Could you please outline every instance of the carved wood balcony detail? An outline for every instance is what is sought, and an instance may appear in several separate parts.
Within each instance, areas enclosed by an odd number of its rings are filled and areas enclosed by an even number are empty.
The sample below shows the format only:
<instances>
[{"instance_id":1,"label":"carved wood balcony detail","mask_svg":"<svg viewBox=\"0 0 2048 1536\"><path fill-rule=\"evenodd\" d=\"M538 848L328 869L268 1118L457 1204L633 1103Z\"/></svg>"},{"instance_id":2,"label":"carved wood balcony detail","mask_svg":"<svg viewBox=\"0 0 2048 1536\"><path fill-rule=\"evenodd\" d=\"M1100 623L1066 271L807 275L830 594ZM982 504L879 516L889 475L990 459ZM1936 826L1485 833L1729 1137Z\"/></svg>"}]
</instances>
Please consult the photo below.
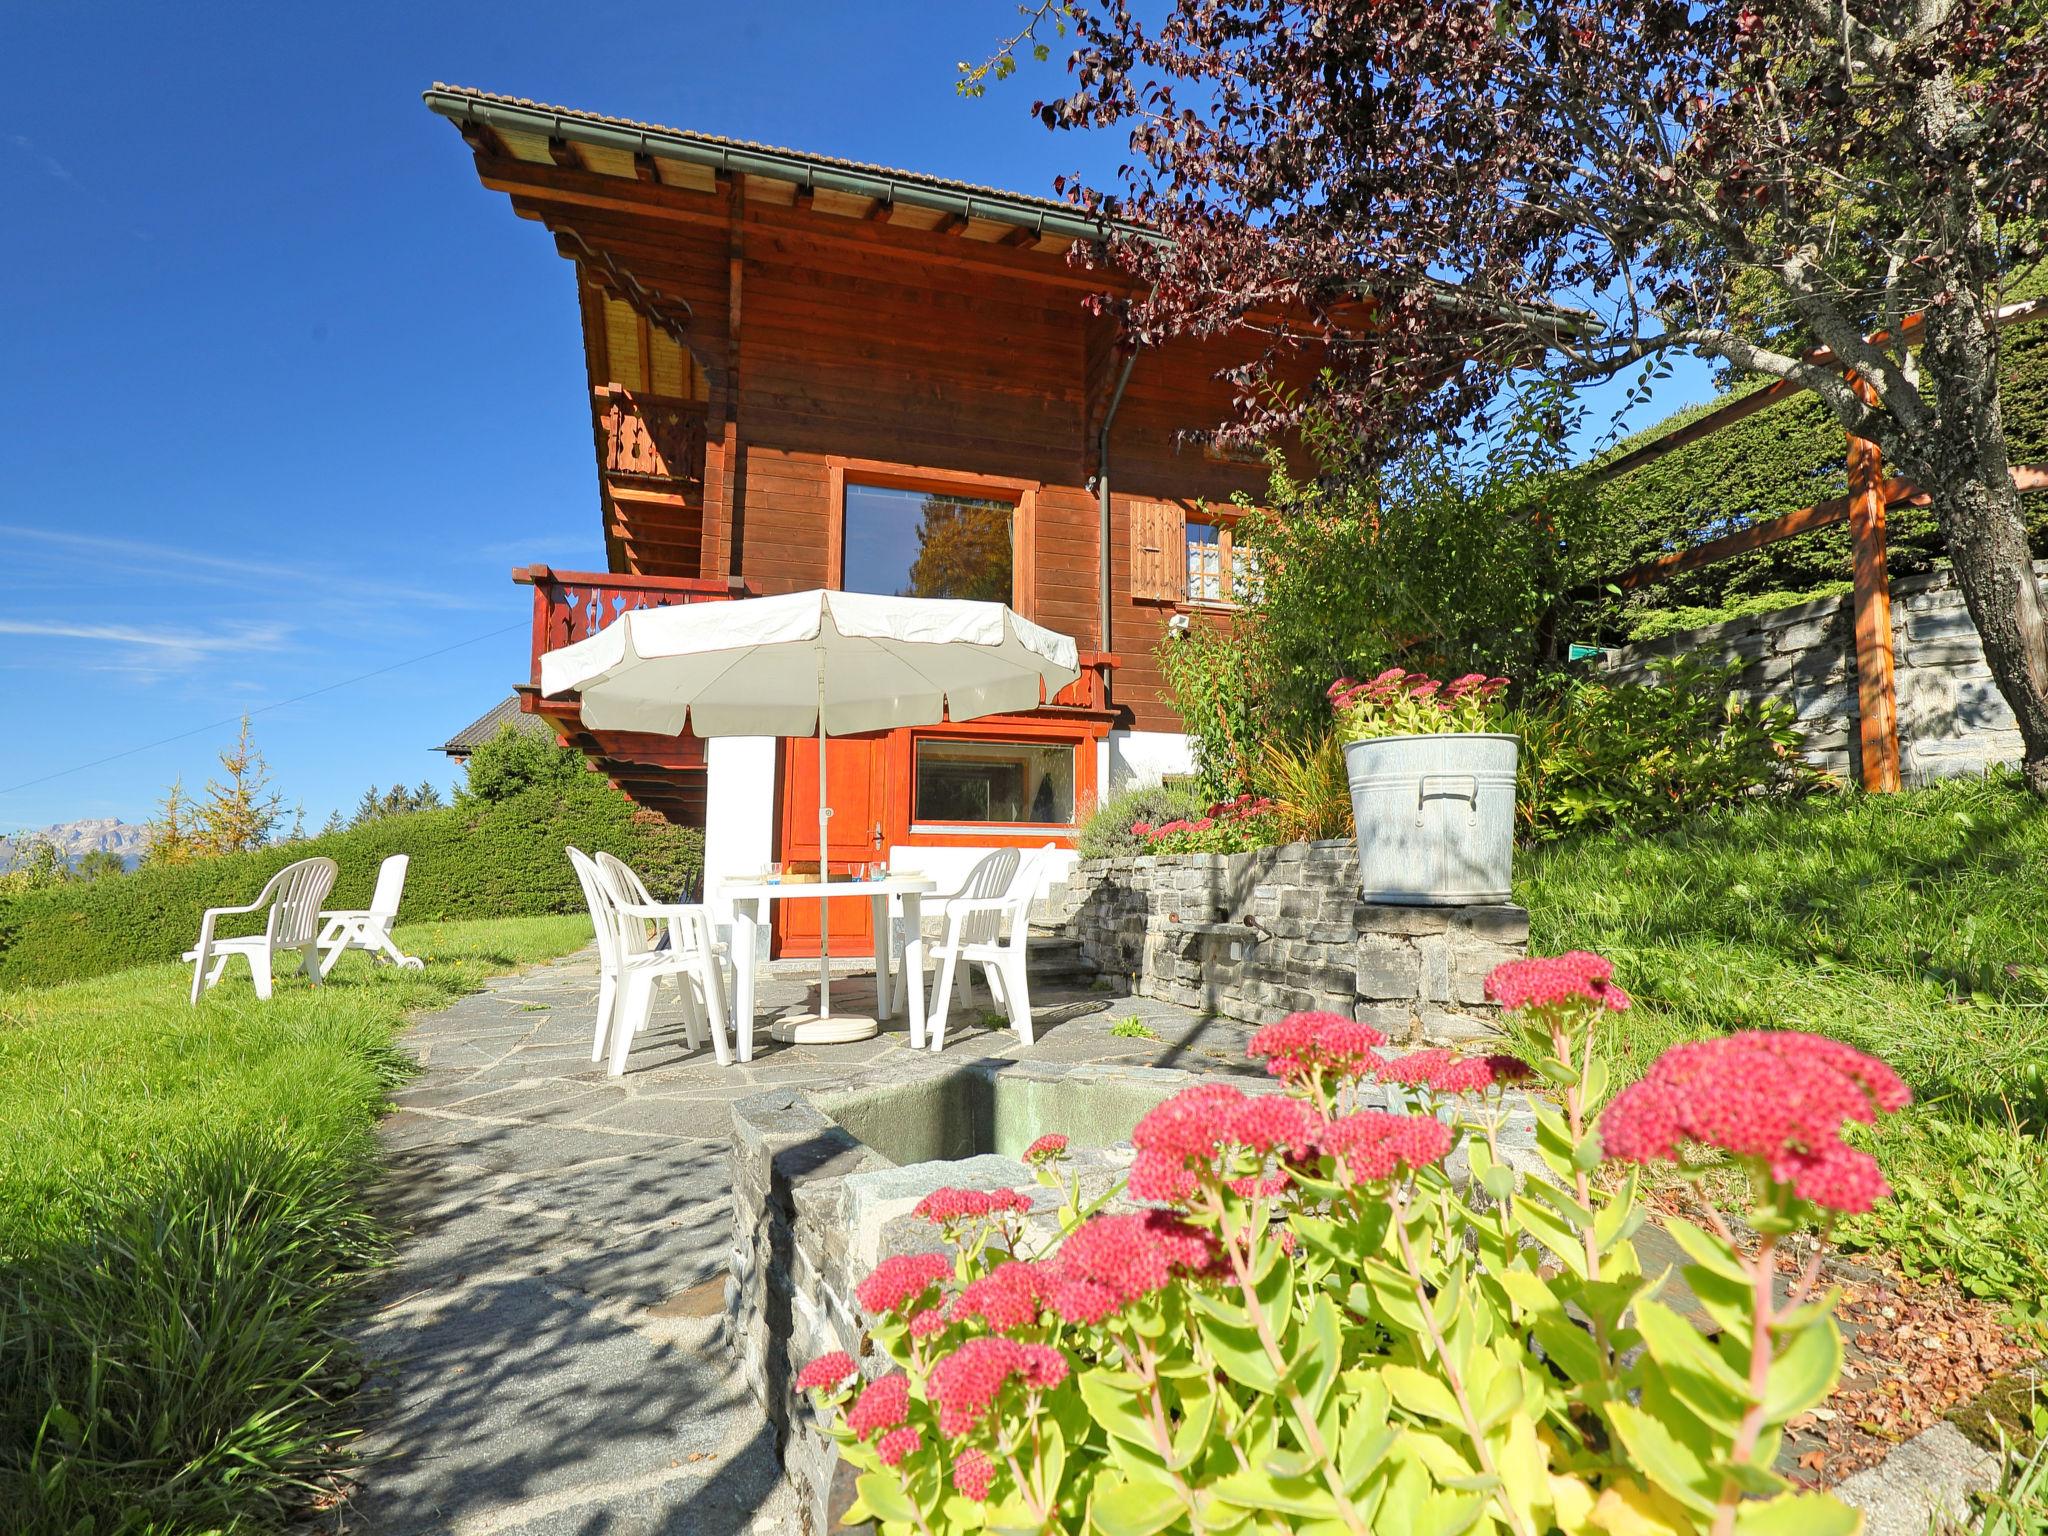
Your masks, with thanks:
<instances>
[{"instance_id":1,"label":"carved wood balcony detail","mask_svg":"<svg viewBox=\"0 0 2048 1536\"><path fill-rule=\"evenodd\" d=\"M601 460L606 474L701 488L706 454L708 408L705 402L652 396L607 385L594 391L594 407L599 434Z\"/></svg>"}]
</instances>

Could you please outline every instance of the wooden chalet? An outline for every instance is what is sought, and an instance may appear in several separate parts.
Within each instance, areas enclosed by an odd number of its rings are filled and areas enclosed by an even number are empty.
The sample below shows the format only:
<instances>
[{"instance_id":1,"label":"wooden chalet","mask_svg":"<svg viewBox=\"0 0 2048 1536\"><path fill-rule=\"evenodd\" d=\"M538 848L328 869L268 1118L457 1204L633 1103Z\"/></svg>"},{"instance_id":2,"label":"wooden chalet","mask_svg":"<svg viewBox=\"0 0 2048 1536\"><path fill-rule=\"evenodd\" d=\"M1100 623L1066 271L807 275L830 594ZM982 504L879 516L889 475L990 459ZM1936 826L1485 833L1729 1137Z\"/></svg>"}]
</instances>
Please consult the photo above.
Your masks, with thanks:
<instances>
[{"instance_id":1,"label":"wooden chalet","mask_svg":"<svg viewBox=\"0 0 2048 1536\"><path fill-rule=\"evenodd\" d=\"M1264 466L1223 456L1193 436L1225 419L1232 403L1218 371L1245 355L1222 341L1122 352L1114 323L1083 303L1117 279L1070 264L1069 249L1105 231L1067 205L945 179L438 85L424 99L462 135L483 185L546 229L575 274L608 571L521 570L513 576L533 588L532 660L636 607L824 587L999 599L1079 643L1085 675L1049 705L1031 713L833 742L833 866L893 857L944 877L993 845L1072 845L1076 824L1108 788L1188 767L1187 747L1152 660L1167 625L1184 609L1230 606L1232 495L1264 489ZM817 861L813 744L710 742L586 730L573 700L541 700L528 682L523 698L644 806L706 830L712 872ZM844 902L833 924L859 940L867 903ZM816 933L781 932L784 953L813 952Z\"/></svg>"}]
</instances>

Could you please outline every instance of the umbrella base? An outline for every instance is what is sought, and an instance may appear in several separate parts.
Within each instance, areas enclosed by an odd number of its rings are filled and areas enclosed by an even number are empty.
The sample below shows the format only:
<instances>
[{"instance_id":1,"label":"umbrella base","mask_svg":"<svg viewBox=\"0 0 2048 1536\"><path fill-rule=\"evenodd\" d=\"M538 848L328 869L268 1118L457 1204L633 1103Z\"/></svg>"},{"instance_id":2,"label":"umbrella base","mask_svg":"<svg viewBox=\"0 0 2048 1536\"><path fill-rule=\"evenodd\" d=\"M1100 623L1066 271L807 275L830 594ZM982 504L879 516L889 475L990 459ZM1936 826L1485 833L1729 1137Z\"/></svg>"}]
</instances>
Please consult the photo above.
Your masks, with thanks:
<instances>
[{"instance_id":1,"label":"umbrella base","mask_svg":"<svg viewBox=\"0 0 2048 1536\"><path fill-rule=\"evenodd\" d=\"M825 1044L846 1043L873 1038L880 1030L875 1018L852 1014L834 1014L827 1016L808 1014L789 1015L775 1022L770 1029L771 1038L785 1044Z\"/></svg>"}]
</instances>

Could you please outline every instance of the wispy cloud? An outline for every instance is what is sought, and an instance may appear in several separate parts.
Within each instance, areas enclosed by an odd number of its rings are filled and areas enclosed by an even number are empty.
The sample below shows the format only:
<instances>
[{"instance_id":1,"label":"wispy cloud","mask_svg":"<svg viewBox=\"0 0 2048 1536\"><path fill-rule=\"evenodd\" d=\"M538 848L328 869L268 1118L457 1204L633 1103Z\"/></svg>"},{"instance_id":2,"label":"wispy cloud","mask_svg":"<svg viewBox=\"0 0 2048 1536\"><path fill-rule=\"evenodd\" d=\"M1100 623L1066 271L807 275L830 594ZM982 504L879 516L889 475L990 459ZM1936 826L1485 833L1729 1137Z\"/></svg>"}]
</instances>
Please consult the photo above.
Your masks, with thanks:
<instances>
[{"instance_id":1,"label":"wispy cloud","mask_svg":"<svg viewBox=\"0 0 2048 1536\"><path fill-rule=\"evenodd\" d=\"M34 162L50 177L76 185L79 181L68 166L42 149L28 136L16 133L9 136L9 142L14 149Z\"/></svg>"},{"instance_id":2,"label":"wispy cloud","mask_svg":"<svg viewBox=\"0 0 2048 1536\"><path fill-rule=\"evenodd\" d=\"M274 651L283 643L290 631L281 625L232 625L218 631L59 621L0 619L0 633L44 640L79 641L95 649L79 659L81 665L153 675L190 668L227 655Z\"/></svg>"},{"instance_id":3,"label":"wispy cloud","mask_svg":"<svg viewBox=\"0 0 2048 1536\"><path fill-rule=\"evenodd\" d=\"M152 541L72 533L15 524L0 524L0 541L13 540L43 545L103 574L116 561L122 570L161 576L167 566L178 568L184 579L242 588L259 583L311 588L325 596L357 603L432 605L447 609L468 609L480 606L472 599L438 589L347 575L325 567L226 556Z\"/></svg>"}]
</instances>

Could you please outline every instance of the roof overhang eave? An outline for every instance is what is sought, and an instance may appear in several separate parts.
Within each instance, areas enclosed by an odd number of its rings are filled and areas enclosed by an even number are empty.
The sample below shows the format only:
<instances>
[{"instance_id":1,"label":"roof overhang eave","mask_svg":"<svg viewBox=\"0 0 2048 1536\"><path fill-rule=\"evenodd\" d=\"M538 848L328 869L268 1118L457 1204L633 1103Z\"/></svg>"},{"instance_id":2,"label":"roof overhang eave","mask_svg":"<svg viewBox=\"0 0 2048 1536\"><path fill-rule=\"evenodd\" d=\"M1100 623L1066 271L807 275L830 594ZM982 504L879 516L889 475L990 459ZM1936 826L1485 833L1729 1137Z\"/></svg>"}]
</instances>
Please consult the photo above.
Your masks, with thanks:
<instances>
[{"instance_id":1,"label":"roof overhang eave","mask_svg":"<svg viewBox=\"0 0 2048 1536\"><path fill-rule=\"evenodd\" d=\"M481 99L463 92L436 88L422 93L428 109L450 120L685 162L728 174L750 175L875 199L895 205L918 207L1031 229L1038 235L1096 242L1118 236L1158 240L1158 234L1127 222L1054 212L1028 202L987 194L956 193L913 180L850 170L795 154L706 142L680 133L612 125L546 109Z\"/></svg>"}]
</instances>

